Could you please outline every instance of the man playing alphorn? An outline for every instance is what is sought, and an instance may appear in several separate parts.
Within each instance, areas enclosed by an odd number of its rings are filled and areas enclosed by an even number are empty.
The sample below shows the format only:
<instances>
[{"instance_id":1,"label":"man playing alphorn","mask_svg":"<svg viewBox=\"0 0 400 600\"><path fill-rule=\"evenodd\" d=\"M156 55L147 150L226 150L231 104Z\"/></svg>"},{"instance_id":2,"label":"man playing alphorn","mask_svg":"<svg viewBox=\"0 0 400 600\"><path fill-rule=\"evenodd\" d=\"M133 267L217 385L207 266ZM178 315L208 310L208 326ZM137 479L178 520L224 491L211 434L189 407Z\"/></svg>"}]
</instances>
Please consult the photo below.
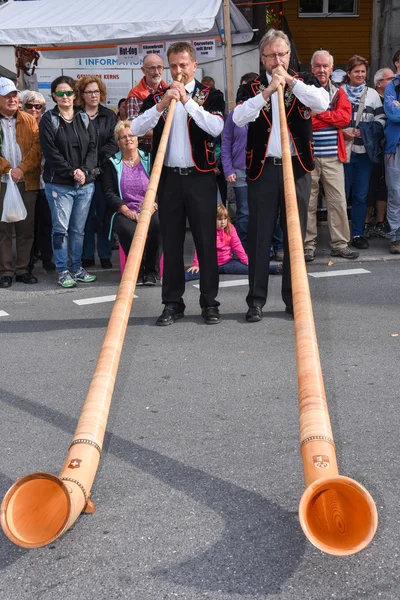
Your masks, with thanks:
<instances>
[{"instance_id":1,"label":"man playing alphorn","mask_svg":"<svg viewBox=\"0 0 400 600\"><path fill-rule=\"evenodd\" d=\"M247 322L258 322L263 318L262 309L267 299L269 268L269 253L278 212L280 207L280 221L284 236L284 253L282 287L282 297L288 314L293 314L290 268L283 184L282 159L277 91L279 85L283 86L284 98L300 219L303 238L306 230L307 210L311 186L311 172L314 168L312 128L310 110L319 113L327 109L330 98L311 73L288 73L290 54L290 41L283 32L270 29L260 41L261 60L266 72L251 83L241 86L238 96L241 103L234 110L233 121L238 127L249 123L246 154L246 168L248 187L249 220L248 241L249 273L249 292L246 299L248 306L246 317Z\"/></svg>"},{"instance_id":2,"label":"man playing alphorn","mask_svg":"<svg viewBox=\"0 0 400 600\"><path fill-rule=\"evenodd\" d=\"M216 91L203 85L194 79L197 66L195 51L192 45L186 42L176 42L168 48L168 60L174 81L168 90L155 93L146 99L142 107L142 114L131 123L132 134L140 136L153 128L153 160L156 155L170 102L174 97L177 101L158 191L159 214L164 256L164 267L162 287L162 301L165 307L156 324L160 326L170 325L184 316L185 305L182 298L185 288L185 280L183 252L187 217L192 232L200 267L200 302L202 318L206 324L215 324L220 322L217 297L219 280L218 273L215 230L217 198L217 185L214 171L216 162L213 139L221 133L223 128L223 108L220 95ZM182 77L181 82L177 81L178 75Z\"/></svg>"}]
</instances>

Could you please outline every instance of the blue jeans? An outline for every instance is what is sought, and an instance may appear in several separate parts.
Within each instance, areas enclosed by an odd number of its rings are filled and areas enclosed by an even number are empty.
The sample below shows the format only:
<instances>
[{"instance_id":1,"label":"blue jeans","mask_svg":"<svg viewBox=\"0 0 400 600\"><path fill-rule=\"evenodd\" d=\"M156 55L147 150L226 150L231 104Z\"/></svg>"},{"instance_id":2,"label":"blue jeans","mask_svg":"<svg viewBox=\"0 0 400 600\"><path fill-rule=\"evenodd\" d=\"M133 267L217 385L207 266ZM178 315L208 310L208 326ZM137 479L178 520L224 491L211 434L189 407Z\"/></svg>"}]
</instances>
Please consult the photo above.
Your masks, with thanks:
<instances>
[{"instance_id":1,"label":"blue jeans","mask_svg":"<svg viewBox=\"0 0 400 600\"><path fill-rule=\"evenodd\" d=\"M345 187L346 197L348 200L351 189L352 195L351 221L352 233L353 237L363 236L364 225L367 208L367 198L369 189L369 185L372 172L373 164L369 158L367 153L363 154L359 154L352 152L350 163L344 163L345 181Z\"/></svg>"},{"instance_id":2,"label":"blue jeans","mask_svg":"<svg viewBox=\"0 0 400 600\"><path fill-rule=\"evenodd\" d=\"M104 230L105 200L100 181L96 181L94 192L85 228L82 257L86 259L95 259L95 230L97 233L97 252L100 259L111 259L113 242L108 240Z\"/></svg>"},{"instance_id":3,"label":"blue jeans","mask_svg":"<svg viewBox=\"0 0 400 600\"><path fill-rule=\"evenodd\" d=\"M242 243L244 249L247 250L248 222L249 217L249 213L247 197L247 185L234 188L235 197L236 203L236 218L235 223L238 235Z\"/></svg>"},{"instance_id":4,"label":"blue jeans","mask_svg":"<svg viewBox=\"0 0 400 600\"><path fill-rule=\"evenodd\" d=\"M52 241L55 263L59 273L69 269L73 272L78 271L82 265L81 261L83 245L84 230L94 190L94 183L81 186L76 183L72 186L45 183L45 193L50 208L52 220ZM70 257L70 268L68 264L68 250Z\"/></svg>"}]
</instances>

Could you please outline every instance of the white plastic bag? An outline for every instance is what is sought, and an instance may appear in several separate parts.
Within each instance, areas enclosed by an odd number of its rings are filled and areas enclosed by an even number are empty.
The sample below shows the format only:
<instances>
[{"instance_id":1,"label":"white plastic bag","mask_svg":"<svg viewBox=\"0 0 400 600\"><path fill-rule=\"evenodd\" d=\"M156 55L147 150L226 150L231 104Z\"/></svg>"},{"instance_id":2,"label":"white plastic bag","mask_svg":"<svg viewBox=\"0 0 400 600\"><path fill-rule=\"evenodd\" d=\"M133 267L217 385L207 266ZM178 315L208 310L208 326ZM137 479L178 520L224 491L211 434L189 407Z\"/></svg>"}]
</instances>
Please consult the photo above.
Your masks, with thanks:
<instances>
[{"instance_id":1,"label":"white plastic bag","mask_svg":"<svg viewBox=\"0 0 400 600\"><path fill-rule=\"evenodd\" d=\"M8 176L9 178L3 202L3 210L1 220L3 222L11 223L20 221L25 219L27 215L27 211L16 183L12 179L10 170Z\"/></svg>"}]
</instances>

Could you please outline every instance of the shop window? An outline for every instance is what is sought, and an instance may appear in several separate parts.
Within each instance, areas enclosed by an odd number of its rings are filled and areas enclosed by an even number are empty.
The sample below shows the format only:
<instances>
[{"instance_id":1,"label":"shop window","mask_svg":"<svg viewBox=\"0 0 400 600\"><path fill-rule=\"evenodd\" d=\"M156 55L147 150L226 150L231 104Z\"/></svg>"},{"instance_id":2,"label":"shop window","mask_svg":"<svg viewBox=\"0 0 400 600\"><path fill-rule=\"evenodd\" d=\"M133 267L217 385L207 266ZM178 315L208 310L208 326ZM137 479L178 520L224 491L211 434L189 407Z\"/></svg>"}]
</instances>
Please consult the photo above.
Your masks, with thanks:
<instances>
[{"instance_id":1,"label":"shop window","mask_svg":"<svg viewBox=\"0 0 400 600\"><path fill-rule=\"evenodd\" d=\"M326 17L333 16L337 17L341 16L345 17L352 16L357 16L357 0L299 0L299 17Z\"/></svg>"}]
</instances>

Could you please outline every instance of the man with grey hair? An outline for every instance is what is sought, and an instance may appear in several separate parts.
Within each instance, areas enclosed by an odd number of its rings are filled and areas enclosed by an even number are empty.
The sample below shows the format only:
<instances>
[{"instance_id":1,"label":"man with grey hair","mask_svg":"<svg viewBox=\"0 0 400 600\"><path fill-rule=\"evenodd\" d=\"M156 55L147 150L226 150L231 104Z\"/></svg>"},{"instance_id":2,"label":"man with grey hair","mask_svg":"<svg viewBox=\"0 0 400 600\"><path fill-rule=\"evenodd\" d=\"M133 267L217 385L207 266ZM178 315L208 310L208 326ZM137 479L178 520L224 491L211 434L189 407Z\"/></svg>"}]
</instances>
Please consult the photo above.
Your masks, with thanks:
<instances>
[{"instance_id":1,"label":"man with grey hair","mask_svg":"<svg viewBox=\"0 0 400 600\"><path fill-rule=\"evenodd\" d=\"M154 93L158 90L164 90L169 86L162 80L163 64L162 58L158 55L153 53L149 53L144 57L141 69L144 75L138 84L129 91L126 102L126 110L127 120L133 121L139 115L143 102L149 95ZM143 136L139 138L139 145L141 149L150 152L152 144L152 131L149 131Z\"/></svg>"},{"instance_id":2,"label":"man with grey hair","mask_svg":"<svg viewBox=\"0 0 400 600\"><path fill-rule=\"evenodd\" d=\"M262 309L266 302L268 289L269 253L278 212L280 208L280 219L284 237L284 253L282 287L282 296L287 314L293 315L293 306L285 206L283 188L282 154L277 89L280 84L284 89L284 99L300 219L303 237L306 229L307 209L310 194L311 180L310 172L314 169L313 145L310 109L318 113L326 110L329 103L329 96L311 73L296 73L288 69L290 58L290 43L288 37L281 31L270 29L260 41L260 54L265 70L259 78L241 87L238 93L239 105L234 109L233 120L238 127L248 126L246 157L249 215L248 242L249 272L249 292L246 299L248 307L246 322L258 322L263 318Z\"/></svg>"},{"instance_id":3,"label":"man with grey hair","mask_svg":"<svg viewBox=\"0 0 400 600\"><path fill-rule=\"evenodd\" d=\"M317 209L320 180L323 186L326 204L328 226L330 237L331 255L348 259L355 259L360 255L349 247L350 237L345 190L343 163L346 159L346 154L342 127L347 126L351 118L351 106L343 89L337 88L331 83L330 76L333 70L333 57L328 51L318 50L313 55L311 61L311 71L329 95L330 103L328 110L318 114L312 113L312 125L314 141L315 168L312 174L311 194L308 208L307 227L304 252L306 262L311 262L315 258L317 238Z\"/></svg>"}]
</instances>

